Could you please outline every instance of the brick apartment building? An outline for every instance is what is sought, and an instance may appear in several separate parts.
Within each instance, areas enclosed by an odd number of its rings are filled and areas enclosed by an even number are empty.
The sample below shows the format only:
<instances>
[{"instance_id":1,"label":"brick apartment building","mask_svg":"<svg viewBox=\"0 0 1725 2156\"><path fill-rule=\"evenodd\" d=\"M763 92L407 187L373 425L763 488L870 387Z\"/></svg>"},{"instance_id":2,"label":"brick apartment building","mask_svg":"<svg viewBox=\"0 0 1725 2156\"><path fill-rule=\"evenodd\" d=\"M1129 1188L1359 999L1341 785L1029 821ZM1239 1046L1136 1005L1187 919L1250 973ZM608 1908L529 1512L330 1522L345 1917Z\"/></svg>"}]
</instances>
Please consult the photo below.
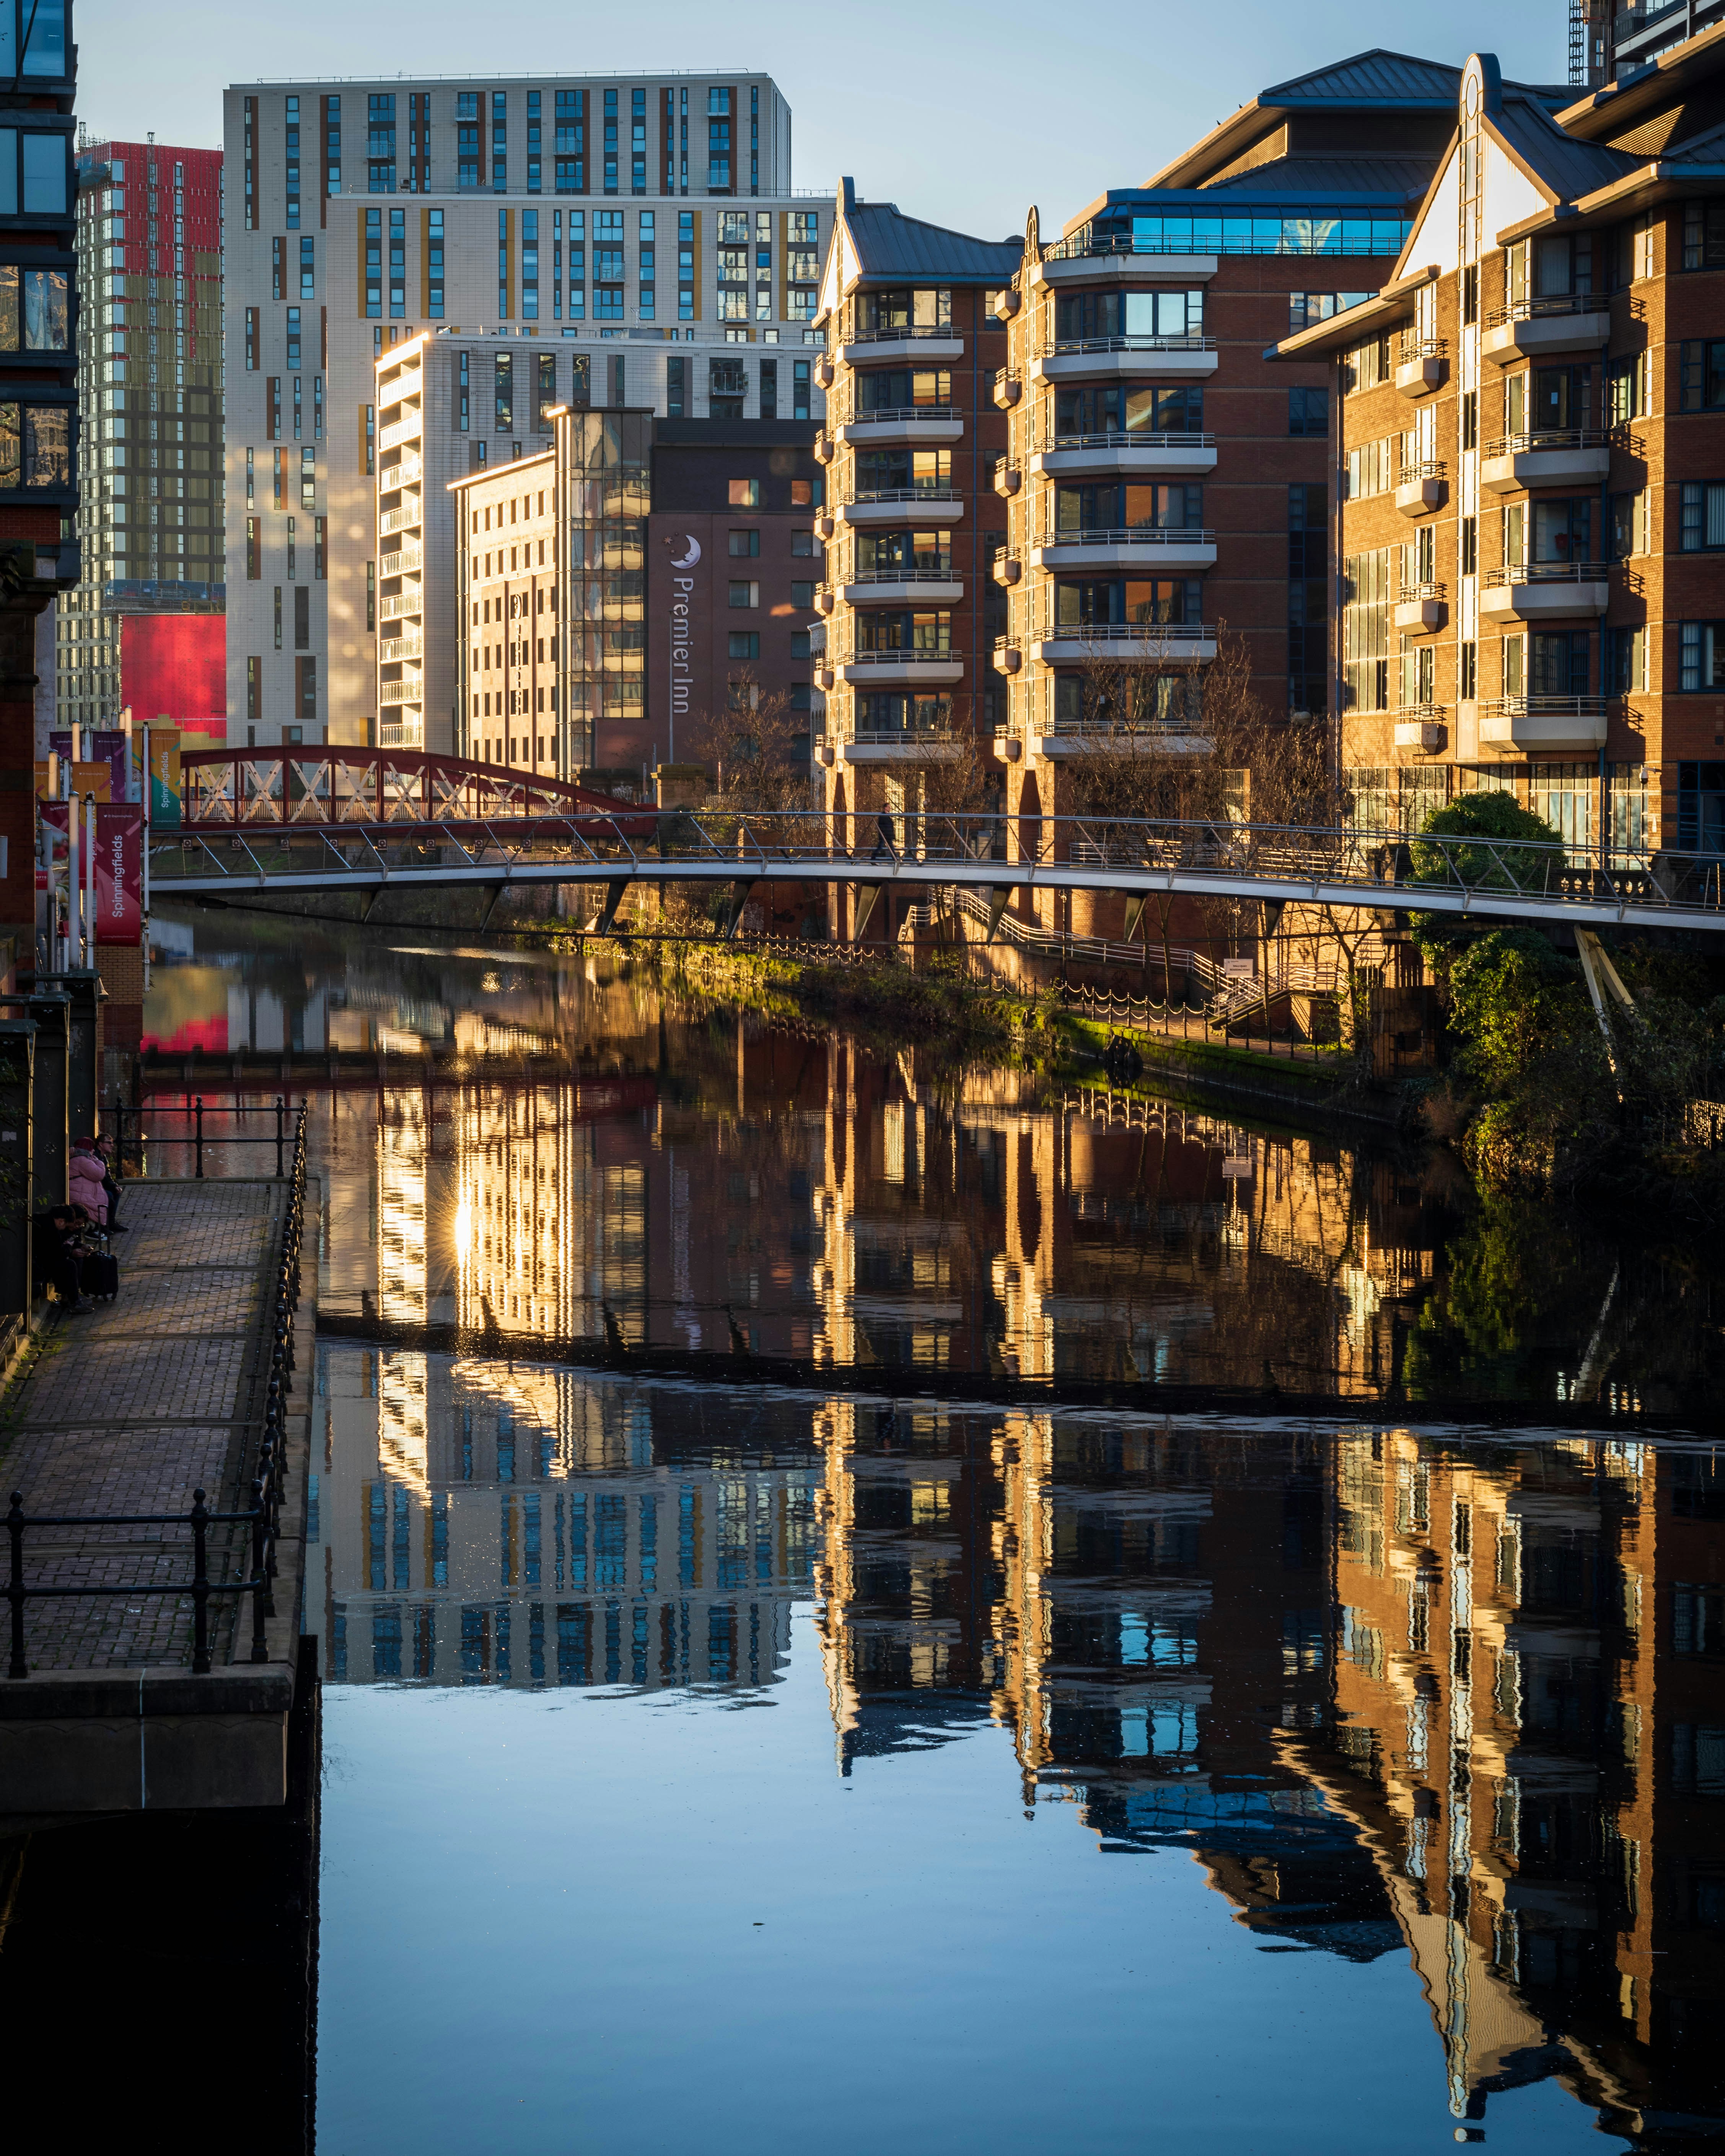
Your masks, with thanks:
<instances>
[{"instance_id":1,"label":"brick apartment building","mask_svg":"<svg viewBox=\"0 0 1725 2156\"><path fill-rule=\"evenodd\" d=\"M1377 298L1281 342L1277 363L1326 362L1335 392L1332 695L1339 758L1363 824L1410 828L1456 793L1511 789L1578 847L1715 849L1725 843L1725 619L1717 558L1725 552L1725 142L1717 122L1725 52L1723 24L1553 115L1545 98L1503 83L1489 54L1467 63L1451 141L1388 283Z\"/></svg>"}]
</instances>

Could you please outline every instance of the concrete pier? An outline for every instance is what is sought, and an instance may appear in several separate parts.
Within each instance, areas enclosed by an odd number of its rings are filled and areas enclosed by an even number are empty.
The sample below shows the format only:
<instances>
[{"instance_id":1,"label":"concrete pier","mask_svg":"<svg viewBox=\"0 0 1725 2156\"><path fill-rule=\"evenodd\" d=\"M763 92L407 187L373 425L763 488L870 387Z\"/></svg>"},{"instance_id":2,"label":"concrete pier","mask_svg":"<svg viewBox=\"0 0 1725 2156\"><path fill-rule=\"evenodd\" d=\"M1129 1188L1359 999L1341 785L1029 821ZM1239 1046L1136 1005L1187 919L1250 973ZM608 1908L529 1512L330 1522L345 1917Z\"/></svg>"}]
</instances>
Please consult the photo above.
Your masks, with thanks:
<instances>
[{"instance_id":1,"label":"concrete pier","mask_svg":"<svg viewBox=\"0 0 1725 2156\"><path fill-rule=\"evenodd\" d=\"M276 1273L290 1187L285 1180L137 1180L125 1186L118 1297L53 1326L22 1368L0 1409L0 1502L20 1491L25 1516L185 1512L200 1487L213 1512L248 1508L269 1384ZM0 1821L24 1815L281 1804L288 1794L288 1736L300 1627L311 1358L308 1336L287 1403L287 1483L264 1661L252 1661L252 1596L230 1594L210 1599L211 1671L192 1673L193 1597L177 1594L74 1595L26 1604L27 1676L0 1681ZM27 1582L56 1586L191 1580L192 1536L185 1527L110 1526L91 1517L90 1525L39 1528L25 1535ZM209 1531L209 1576L213 1583L249 1576L250 1530L238 1525ZM316 1308L316 1248L301 1255L302 1293ZM10 1565L0 1533L0 1588Z\"/></svg>"}]
</instances>

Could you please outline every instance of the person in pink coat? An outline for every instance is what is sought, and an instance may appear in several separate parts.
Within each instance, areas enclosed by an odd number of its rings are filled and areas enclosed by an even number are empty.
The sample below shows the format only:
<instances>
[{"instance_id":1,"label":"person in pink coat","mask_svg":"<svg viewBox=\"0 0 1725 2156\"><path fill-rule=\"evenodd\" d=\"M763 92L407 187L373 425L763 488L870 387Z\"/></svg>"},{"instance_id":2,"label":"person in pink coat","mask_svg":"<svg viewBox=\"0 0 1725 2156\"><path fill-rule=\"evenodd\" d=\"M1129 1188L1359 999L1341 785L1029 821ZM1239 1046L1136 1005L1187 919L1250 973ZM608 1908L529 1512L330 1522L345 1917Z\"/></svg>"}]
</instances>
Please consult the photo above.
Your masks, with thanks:
<instances>
[{"instance_id":1,"label":"person in pink coat","mask_svg":"<svg viewBox=\"0 0 1725 2156\"><path fill-rule=\"evenodd\" d=\"M71 1203L80 1206L99 1227L105 1227L108 1214L108 1201L105 1188L105 1165L95 1152L93 1142L81 1137L74 1142L69 1168L69 1194Z\"/></svg>"}]
</instances>

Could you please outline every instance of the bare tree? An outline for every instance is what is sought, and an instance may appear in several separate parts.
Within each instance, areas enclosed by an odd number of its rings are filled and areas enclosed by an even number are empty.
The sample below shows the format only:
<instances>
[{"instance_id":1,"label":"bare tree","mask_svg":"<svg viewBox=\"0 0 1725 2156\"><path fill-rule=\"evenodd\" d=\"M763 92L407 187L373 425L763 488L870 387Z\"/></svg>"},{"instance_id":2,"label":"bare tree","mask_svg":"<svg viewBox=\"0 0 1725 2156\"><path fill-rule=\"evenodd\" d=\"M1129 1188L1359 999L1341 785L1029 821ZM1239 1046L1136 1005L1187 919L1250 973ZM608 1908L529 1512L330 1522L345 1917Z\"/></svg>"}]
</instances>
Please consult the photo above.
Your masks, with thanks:
<instances>
[{"instance_id":1,"label":"bare tree","mask_svg":"<svg viewBox=\"0 0 1725 2156\"><path fill-rule=\"evenodd\" d=\"M792 711L788 691L764 690L751 671L747 670L731 680L726 703L721 711L697 713L690 731L696 755L712 776L712 799L721 808L737 812L800 810L809 807L809 768L798 752L808 731L803 716Z\"/></svg>"}]
</instances>

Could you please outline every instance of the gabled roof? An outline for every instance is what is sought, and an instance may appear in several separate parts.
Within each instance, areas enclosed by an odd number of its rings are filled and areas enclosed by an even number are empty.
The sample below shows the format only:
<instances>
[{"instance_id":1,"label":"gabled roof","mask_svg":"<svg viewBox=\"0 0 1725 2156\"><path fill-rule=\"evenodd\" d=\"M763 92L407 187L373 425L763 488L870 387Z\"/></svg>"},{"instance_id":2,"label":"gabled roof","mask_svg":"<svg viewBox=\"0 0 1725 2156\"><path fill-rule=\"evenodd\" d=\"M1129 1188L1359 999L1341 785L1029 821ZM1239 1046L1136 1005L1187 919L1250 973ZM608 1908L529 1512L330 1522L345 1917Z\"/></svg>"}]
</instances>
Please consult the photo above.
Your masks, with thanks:
<instances>
[{"instance_id":1,"label":"gabled roof","mask_svg":"<svg viewBox=\"0 0 1725 2156\"><path fill-rule=\"evenodd\" d=\"M1024 244L1022 234L999 241L983 239L903 215L894 203L868 203L856 199L853 182L847 178L842 186L839 211L855 251L858 275L865 280L892 276L927 276L953 283L973 283L998 287L1009 283L1020 262Z\"/></svg>"},{"instance_id":2,"label":"gabled roof","mask_svg":"<svg viewBox=\"0 0 1725 2156\"><path fill-rule=\"evenodd\" d=\"M1283 114L1329 110L1455 111L1463 71L1458 67L1383 49L1373 49L1266 89L1145 182L1149 188L1203 185L1204 175L1228 164L1275 126ZM1507 86L1554 110L1573 99L1570 87L1514 85Z\"/></svg>"},{"instance_id":3,"label":"gabled roof","mask_svg":"<svg viewBox=\"0 0 1725 2156\"><path fill-rule=\"evenodd\" d=\"M1507 85L1501 110L1486 114L1486 121L1534 177L1560 201L1572 201L1610 184L1646 161L1594 143L1574 139L1558 126L1545 106L1513 94Z\"/></svg>"}]
</instances>

